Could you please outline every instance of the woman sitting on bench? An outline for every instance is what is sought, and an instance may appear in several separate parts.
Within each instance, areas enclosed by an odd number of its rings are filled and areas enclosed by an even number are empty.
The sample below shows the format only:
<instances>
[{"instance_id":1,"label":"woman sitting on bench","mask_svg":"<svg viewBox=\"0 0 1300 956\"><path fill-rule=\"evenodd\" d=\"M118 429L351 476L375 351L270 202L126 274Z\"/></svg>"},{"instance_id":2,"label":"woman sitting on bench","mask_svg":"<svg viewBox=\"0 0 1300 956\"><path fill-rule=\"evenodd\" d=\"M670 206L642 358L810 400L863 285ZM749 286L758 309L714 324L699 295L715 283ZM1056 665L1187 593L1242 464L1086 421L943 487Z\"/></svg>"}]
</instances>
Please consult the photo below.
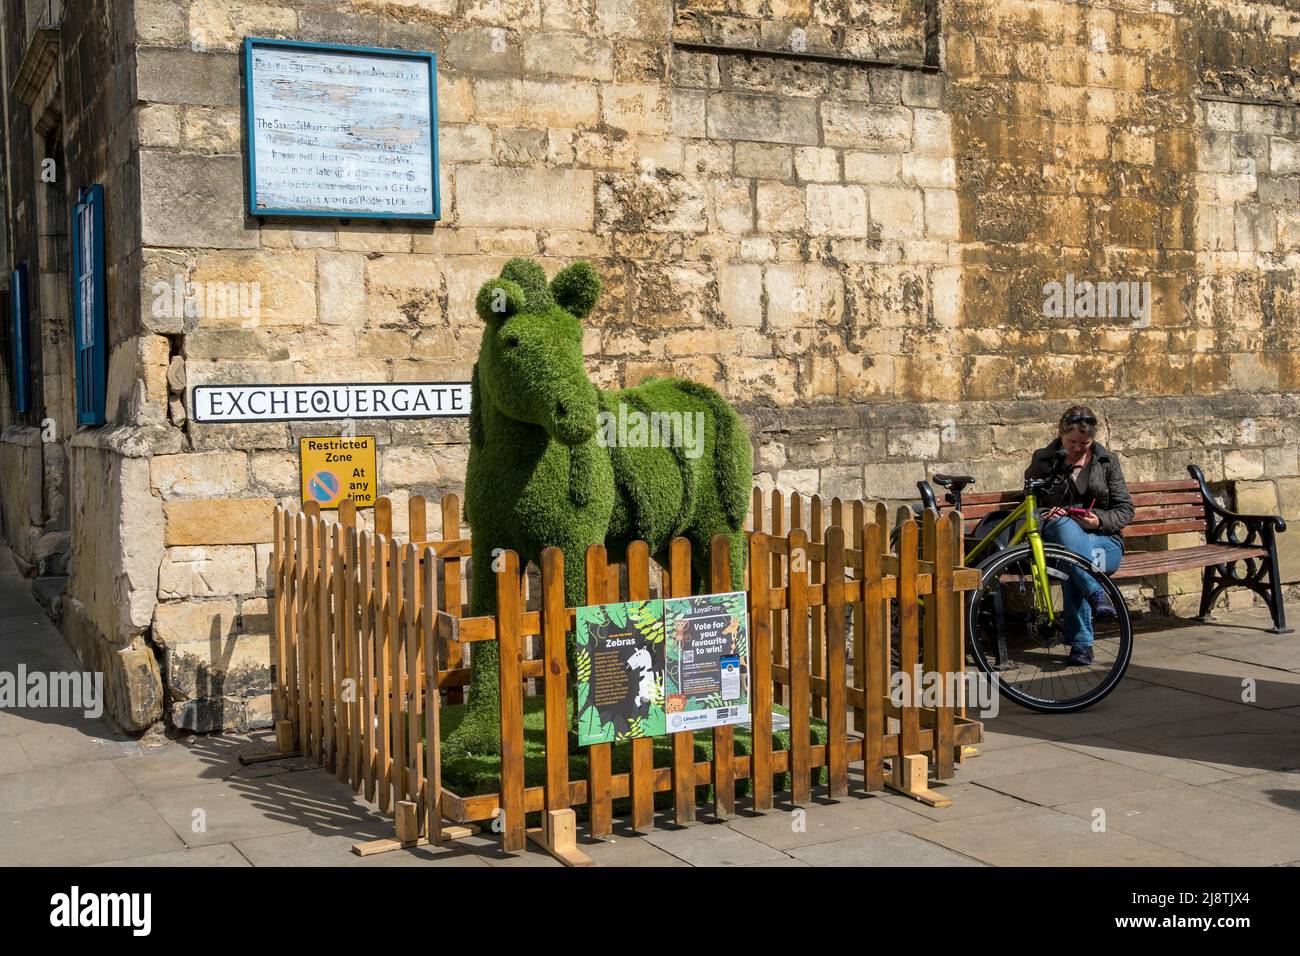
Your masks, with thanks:
<instances>
[{"instance_id":1,"label":"woman sitting on bench","mask_svg":"<svg viewBox=\"0 0 1300 956\"><path fill-rule=\"evenodd\" d=\"M1072 477L1059 493L1044 496L1042 503L1048 507L1042 517L1041 534L1045 541L1058 544L1088 560L1099 571L1109 574L1118 569L1123 551L1121 531L1133 519L1134 507L1116 455L1095 441L1097 418L1089 407L1074 404L1063 414L1058 425L1058 437L1050 444L1034 453L1025 478L1049 478L1061 450ZM1069 649L1068 662L1084 666L1093 663L1093 616L1115 616L1116 610L1103 590L1085 575L1074 571L1063 587L1064 611L1061 624Z\"/></svg>"}]
</instances>

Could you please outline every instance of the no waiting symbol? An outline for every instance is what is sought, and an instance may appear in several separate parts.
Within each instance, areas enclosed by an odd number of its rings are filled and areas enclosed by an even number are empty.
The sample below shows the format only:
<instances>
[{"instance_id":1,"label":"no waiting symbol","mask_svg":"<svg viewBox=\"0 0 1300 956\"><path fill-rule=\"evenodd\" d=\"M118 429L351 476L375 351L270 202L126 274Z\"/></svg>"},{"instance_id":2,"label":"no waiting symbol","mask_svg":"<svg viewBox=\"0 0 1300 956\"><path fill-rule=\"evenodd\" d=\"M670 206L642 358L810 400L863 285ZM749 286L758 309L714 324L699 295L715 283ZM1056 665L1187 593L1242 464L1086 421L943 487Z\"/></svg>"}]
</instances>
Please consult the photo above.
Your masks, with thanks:
<instances>
[{"instance_id":1,"label":"no waiting symbol","mask_svg":"<svg viewBox=\"0 0 1300 956\"><path fill-rule=\"evenodd\" d=\"M309 484L309 488L313 498L320 502L327 502L331 500L339 493L339 481L335 474L329 471L318 471L312 477Z\"/></svg>"}]
</instances>

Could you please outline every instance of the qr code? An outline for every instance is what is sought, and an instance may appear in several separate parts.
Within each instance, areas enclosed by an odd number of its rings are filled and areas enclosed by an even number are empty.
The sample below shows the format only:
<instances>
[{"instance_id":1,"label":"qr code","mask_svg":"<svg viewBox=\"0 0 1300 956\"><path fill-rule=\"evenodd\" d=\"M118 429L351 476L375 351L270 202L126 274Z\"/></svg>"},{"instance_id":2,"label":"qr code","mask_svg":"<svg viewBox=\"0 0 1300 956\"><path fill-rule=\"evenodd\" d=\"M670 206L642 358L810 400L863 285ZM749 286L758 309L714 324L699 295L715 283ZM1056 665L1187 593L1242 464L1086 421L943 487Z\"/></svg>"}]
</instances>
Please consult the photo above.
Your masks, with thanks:
<instances>
[{"instance_id":1,"label":"qr code","mask_svg":"<svg viewBox=\"0 0 1300 956\"><path fill-rule=\"evenodd\" d=\"M682 659L684 663L693 663L694 659L694 650L684 650L682 653Z\"/></svg>"}]
</instances>

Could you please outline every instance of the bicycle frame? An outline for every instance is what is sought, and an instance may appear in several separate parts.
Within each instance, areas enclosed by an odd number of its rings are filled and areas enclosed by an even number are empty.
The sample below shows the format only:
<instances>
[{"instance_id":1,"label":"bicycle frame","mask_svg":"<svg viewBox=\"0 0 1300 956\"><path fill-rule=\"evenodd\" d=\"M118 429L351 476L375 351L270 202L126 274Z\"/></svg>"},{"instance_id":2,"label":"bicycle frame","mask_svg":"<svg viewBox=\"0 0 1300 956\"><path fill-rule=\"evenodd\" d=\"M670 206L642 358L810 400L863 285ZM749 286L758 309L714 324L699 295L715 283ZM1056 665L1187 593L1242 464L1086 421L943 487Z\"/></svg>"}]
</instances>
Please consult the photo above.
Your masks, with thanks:
<instances>
[{"instance_id":1,"label":"bicycle frame","mask_svg":"<svg viewBox=\"0 0 1300 956\"><path fill-rule=\"evenodd\" d=\"M1013 547L1028 539L1032 558L1032 573L1035 589L1035 602L1039 611L1045 611L1049 622L1055 622L1042 540L1037 521L1035 496L1029 492L1019 506L1006 517L975 546L966 556L966 564L973 567L979 555L994 542L1001 533L1019 520L1023 519L1022 527L1011 538L1009 546Z\"/></svg>"}]
</instances>

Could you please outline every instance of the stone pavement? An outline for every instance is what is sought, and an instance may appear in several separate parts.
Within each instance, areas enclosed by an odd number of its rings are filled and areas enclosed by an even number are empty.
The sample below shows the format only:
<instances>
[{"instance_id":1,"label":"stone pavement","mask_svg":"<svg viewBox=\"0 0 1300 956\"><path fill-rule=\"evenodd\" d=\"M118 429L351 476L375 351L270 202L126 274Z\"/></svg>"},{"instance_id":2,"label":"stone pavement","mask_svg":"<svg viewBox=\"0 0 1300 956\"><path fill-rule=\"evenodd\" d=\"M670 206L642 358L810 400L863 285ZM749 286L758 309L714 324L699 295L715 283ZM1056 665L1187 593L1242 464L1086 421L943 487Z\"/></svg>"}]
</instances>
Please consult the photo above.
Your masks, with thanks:
<instances>
[{"instance_id":1,"label":"stone pavement","mask_svg":"<svg viewBox=\"0 0 1300 956\"><path fill-rule=\"evenodd\" d=\"M1135 658L1125 682L1106 702L1082 714L1043 717L1008 705L986 728L986 743L945 788L953 806L934 810L896 794L814 800L798 827L790 808L677 830L662 822L642 838L623 832L583 847L600 865L880 866L885 865L1296 865L1300 856L1300 638L1267 634L1265 614L1232 612L1229 623L1175 626L1139 634ZM299 759L241 767L237 753L268 740L216 736L133 740L75 711L0 710L0 865L159 865L480 866L560 865L540 851L504 856L490 836L475 837L448 849L399 851L363 859L349 852L354 842L392 835L392 824L358 800L330 774ZM32 597L29 584L0 571L0 672L76 670L76 659ZM1255 703L1241 703L1243 678L1255 680ZM1104 812L1105 830L1093 831L1098 812Z\"/></svg>"}]
</instances>

